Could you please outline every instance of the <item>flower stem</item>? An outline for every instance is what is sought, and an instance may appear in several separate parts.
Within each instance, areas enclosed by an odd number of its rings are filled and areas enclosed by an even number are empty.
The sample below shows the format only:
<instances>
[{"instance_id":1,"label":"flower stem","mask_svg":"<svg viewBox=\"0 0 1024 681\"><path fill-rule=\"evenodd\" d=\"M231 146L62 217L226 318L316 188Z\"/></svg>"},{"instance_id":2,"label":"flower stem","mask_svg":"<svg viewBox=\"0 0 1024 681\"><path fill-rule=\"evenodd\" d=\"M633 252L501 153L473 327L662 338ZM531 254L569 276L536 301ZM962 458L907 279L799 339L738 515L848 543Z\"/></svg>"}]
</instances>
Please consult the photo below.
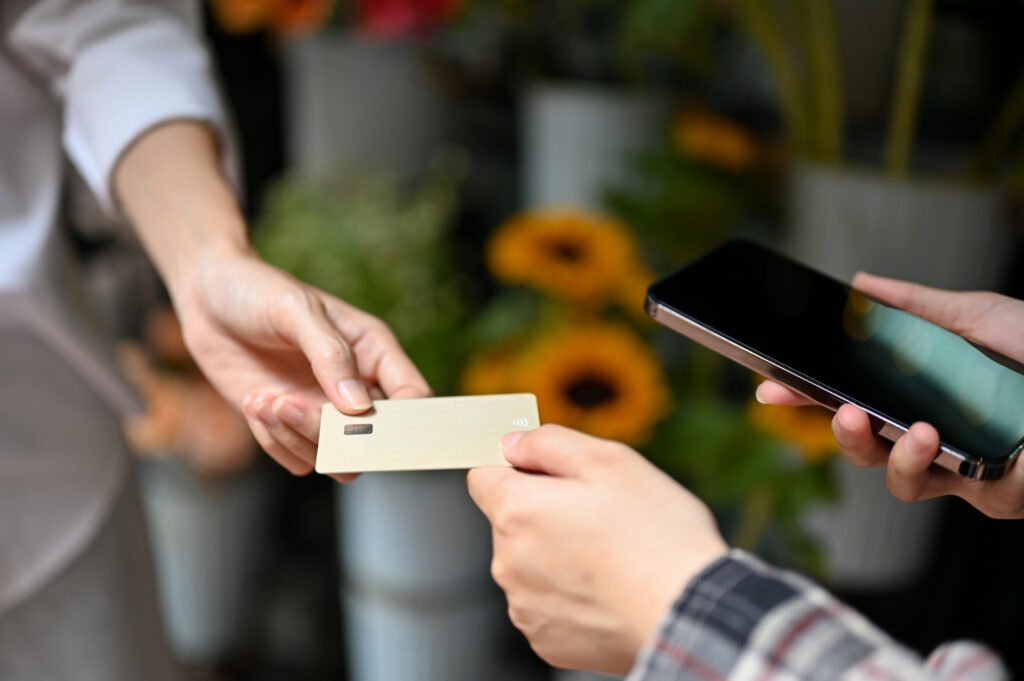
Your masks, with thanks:
<instances>
[{"instance_id":1,"label":"flower stem","mask_svg":"<svg viewBox=\"0 0 1024 681\"><path fill-rule=\"evenodd\" d=\"M775 504L772 495L765 491L759 490L747 497L740 510L740 519L731 543L736 547L752 552L756 550L769 524L773 509Z\"/></svg>"},{"instance_id":2,"label":"flower stem","mask_svg":"<svg viewBox=\"0 0 1024 681\"><path fill-rule=\"evenodd\" d=\"M908 0L901 42L897 77L890 118L886 154L886 165L890 174L903 177L908 171L911 148L915 131L932 12L933 0Z\"/></svg>"},{"instance_id":3,"label":"flower stem","mask_svg":"<svg viewBox=\"0 0 1024 681\"><path fill-rule=\"evenodd\" d=\"M788 131L791 145L798 151L805 151L807 147L807 115L801 95L798 70L786 50L781 31L768 3L763 0L740 0L738 6L741 20L750 36L763 52L775 77L781 100L783 115Z\"/></svg>"},{"instance_id":4,"label":"flower stem","mask_svg":"<svg viewBox=\"0 0 1024 681\"><path fill-rule=\"evenodd\" d=\"M811 114L816 149L822 161L839 162L842 155L843 105L842 82L838 51L838 40L832 0L802 0L801 4L806 26L805 33L808 49L810 74L814 89L810 101L812 109Z\"/></svg>"},{"instance_id":5,"label":"flower stem","mask_svg":"<svg viewBox=\"0 0 1024 681\"><path fill-rule=\"evenodd\" d=\"M972 164L970 175L974 179L981 179L995 172L999 159L1009 146L1014 134L1024 120L1024 68L1022 70L1013 89L1001 107L992 126L989 131Z\"/></svg>"}]
</instances>

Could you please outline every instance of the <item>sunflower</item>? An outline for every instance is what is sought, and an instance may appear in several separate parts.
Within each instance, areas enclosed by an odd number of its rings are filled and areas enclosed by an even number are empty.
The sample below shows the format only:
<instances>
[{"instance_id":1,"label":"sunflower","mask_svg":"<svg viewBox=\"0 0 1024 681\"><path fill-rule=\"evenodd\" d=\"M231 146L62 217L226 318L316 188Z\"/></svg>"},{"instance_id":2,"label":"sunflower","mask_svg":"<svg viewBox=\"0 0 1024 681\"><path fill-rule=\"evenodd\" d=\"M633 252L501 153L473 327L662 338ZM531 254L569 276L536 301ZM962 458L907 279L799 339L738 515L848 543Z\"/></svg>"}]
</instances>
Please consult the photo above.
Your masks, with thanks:
<instances>
[{"instance_id":1,"label":"sunflower","mask_svg":"<svg viewBox=\"0 0 1024 681\"><path fill-rule=\"evenodd\" d=\"M461 394L472 395L484 395L504 393L516 390L515 381L517 356L514 350L507 348L498 348L472 358L461 375L459 385Z\"/></svg>"},{"instance_id":2,"label":"sunflower","mask_svg":"<svg viewBox=\"0 0 1024 681\"><path fill-rule=\"evenodd\" d=\"M692 158L731 172L739 172L750 169L757 163L760 155L758 145L754 137L749 131L728 119L708 112L686 111L678 115L673 123L671 133L673 144L678 151Z\"/></svg>"},{"instance_id":3,"label":"sunflower","mask_svg":"<svg viewBox=\"0 0 1024 681\"><path fill-rule=\"evenodd\" d=\"M508 283L527 285L560 298L587 305L601 304L613 296L625 277L637 267L636 244L625 226L615 220L582 210L569 208L550 208L520 214L499 227L487 246L487 263L497 278Z\"/></svg>"},{"instance_id":4,"label":"sunflower","mask_svg":"<svg viewBox=\"0 0 1024 681\"><path fill-rule=\"evenodd\" d=\"M767 433L793 445L804 459L811 463L818 463L826 460L836 453L838 448L831 426L832 413L820 407L803 407L768 405L753 400L748 407L748 418L754 426Z\"/></svg>"},{"instance_id":5,"label":"sunflower","mask_svg":"<svg viewBox=\"0 0 1024 681\"><path fill-rule=\"evenodd\" d=\"M652 321L646 312L646 297L648 288L656 278L655 274L641 265L637 265L625 277L622 284L618 289L618 302L621 307L636 318L648 322Z\"/></svg>"},{"instance_id":6,"label":"sunflower","mask_svg":"<svg viewBox=\"0 0 1024 681\"><path fill-rule=\"evenodd\" d=\"M635 333L622 326L597 322L561 331L541 341L524 354L517 371L519 382L516 388L537 394L542 421L556 423L581 430L596 436L618 440L635 445L648 439L654 426L668 412L669 396L663 372L651 349Z\"/></svg>"}]
</instances>

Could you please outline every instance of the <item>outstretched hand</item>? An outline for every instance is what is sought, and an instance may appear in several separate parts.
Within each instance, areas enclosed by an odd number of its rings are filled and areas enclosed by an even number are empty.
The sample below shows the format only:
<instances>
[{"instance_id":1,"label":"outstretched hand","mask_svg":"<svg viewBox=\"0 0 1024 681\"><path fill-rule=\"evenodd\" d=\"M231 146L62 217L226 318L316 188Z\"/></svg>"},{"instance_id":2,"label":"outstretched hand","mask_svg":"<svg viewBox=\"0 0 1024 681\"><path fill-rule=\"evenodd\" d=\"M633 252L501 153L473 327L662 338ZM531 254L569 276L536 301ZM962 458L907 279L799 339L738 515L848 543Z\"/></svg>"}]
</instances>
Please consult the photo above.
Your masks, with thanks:
<instances>
[{"instance_id":1,"label":"outstretched hand","mask_svg":"<svg viewBox=\"0 0 1024 681\"><path fill-rule=\"evenodd\" d=\"M176 301L188 350L209 380L231 403L242 409L254 436L267 453L293 474L305 475L314 467L322 405L329 401L346 414L360 414L371 407L371 397L408 398L429 396L430 388L400 346L390 329L380 320L294 278L251 255L212 259L198 267L192 286ZM343 482L355 476L334 476Z\"/></svg>"},{"instance_id":2,"label":"outstretched hand","mask_svg":"<svg viewBox=\"0 0 1024 681\"><path fill-rule=\"evenodd\" d=\"M1024 518L1024 468L1018 462L1003 478L993 481L971 480L931 464L938 454L940 441L938 432L931 424L917 422L894 444L874 434L867 413L848 403L838 410L832 422L833 430L839 445L852 462L861 467L886 466L886 485L897 498L907 501L950 495L961 497L987 515L998 518ZM860 273L852 280L854 288L887 304L914 314L1017 361L1024 361L1024 302L991 292L951 292L902 281ZM781 405L812 405L810 400L773 381L765 381L757 389L758 400L766 403Z\"/></svg>"},{"instance_id":3,"label":"outstretched hand","mask_svg":"<svg viewBox=\"0 0 1024 681\"><path fill-rule=\"evenodd\" d=\"M114 192L169 290L189 351L212 385L233 405L242 410L259 444L293 474L302 475L313 470L322 404L329 401L346 414L358 414L370 408L370 396L396 398L422 397L431 394L427 384L383 322L263 262L249 244L246 225L235 195L221 169L221 153L215 131L202 121L171 120L147 130L124 151L113 172ZM355 476L333 476L342 481Z\"/></svg>"},{"instance_id":4,"label":"outstretched hand","mask_svg":"<svg viewBox=\"0 0 1024 681\"><path fill-rule=\"evenodd\" d=\"M517 469L494 466L471 470L466 477L471 497L492 523L494 544L493 577L506 593L511 621L523 632L538 655L555 666L624 674L629 670L644 643L653 637L658 624L689 580L728 549L707 506L629 447L550 424L536 431L508 435L503 442L505 456Z\"/></svg>"}]
</instances>

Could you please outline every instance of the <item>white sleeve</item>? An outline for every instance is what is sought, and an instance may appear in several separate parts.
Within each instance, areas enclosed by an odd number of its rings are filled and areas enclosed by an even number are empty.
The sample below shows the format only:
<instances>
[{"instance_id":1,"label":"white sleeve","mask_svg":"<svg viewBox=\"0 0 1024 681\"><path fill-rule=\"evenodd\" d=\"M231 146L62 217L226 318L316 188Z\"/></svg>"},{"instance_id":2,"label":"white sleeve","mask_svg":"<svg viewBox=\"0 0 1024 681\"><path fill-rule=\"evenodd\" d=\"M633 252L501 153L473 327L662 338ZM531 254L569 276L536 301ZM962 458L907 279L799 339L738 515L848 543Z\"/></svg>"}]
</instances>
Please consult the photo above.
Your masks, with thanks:
<instances>
[{"instance_id":1,"label":"white sleeve","mask_svg":"<svg viewBox=\"0 0 1024 681\"><path fill-rule=\"evenodd\" d=\"M226 115L214 82L209 57L200 39L198 6L188 0L39 0L29 3L8 31L8 45L44 78L64 104L63 142L67 153L106 210L116 213L111 188L111 175L121 155L139 135L157 124L176 119L197 119L208 123L217 131L228 177L238 187L234 148L229 135Z\"/></svg>"}]
</instances>

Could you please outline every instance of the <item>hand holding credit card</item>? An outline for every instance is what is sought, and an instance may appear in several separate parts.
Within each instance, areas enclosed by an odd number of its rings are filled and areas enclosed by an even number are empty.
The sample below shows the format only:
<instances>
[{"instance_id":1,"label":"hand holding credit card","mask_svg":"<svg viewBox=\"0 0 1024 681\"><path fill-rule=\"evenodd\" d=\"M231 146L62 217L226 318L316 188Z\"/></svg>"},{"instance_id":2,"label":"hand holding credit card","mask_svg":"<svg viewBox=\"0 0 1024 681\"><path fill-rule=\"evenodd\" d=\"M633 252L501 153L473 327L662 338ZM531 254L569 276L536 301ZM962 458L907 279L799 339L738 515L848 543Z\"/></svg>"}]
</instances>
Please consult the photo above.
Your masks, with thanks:
<instances>
[{"instance_id":1,"label":"hand holding credit card","mask_svg":"<svg viewBox=\"0 0 1024 681\"><path fill-rule=\"evenodd\" d=\"M509 465L502 453L500 442L503 436L513 431L534 429L540 426L536 398L533 394L517 394L374 401L372 410L364 414L353 416L341 413L329 403L323 407L315 471L323 474L413 470L454 469L493 465Z\"/></svg>"}]
</instances>

